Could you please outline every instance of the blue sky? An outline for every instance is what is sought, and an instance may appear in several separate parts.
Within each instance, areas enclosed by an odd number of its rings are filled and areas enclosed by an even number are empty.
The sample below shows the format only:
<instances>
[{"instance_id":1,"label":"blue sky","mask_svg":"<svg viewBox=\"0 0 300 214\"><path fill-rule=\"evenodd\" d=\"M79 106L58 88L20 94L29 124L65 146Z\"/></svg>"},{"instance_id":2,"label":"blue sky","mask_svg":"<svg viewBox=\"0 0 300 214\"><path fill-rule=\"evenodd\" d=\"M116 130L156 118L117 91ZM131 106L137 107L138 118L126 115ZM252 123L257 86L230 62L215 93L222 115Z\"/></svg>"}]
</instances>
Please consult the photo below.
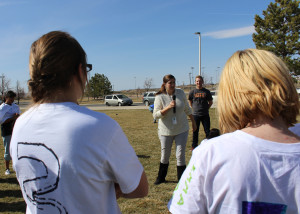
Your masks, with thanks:
<instances>
[{"instance_id":1,"label":"blue sky","mask_svg":"<svg viewBox=\"0 0 300 214\"><path fill-rule=\"evenodd\" d=\"M235 51L248 48L255 48L252 37L255 14L262 15L262 11L266 9L271 0L235 0L229 1L217 0L92 0L0 0L0 74L4 74L10 81L10 86L14 89L17 79L27 91L27 82L29 78L28 63L29 50L32 42L47 32L54 30L67 31L79 41L87 53L89 63L93 64L92 76L96 73L107 75L115 90L143 88L146 78L152 78L154 87L160 88L164 74L173 74L180 85L189 83L189 73L193 72L193 76L198 75L199 63L199 38L194 32L201 32L201 61L202 73L207 80L215 82L226 61Z\"/></svg>"}]
</instances>

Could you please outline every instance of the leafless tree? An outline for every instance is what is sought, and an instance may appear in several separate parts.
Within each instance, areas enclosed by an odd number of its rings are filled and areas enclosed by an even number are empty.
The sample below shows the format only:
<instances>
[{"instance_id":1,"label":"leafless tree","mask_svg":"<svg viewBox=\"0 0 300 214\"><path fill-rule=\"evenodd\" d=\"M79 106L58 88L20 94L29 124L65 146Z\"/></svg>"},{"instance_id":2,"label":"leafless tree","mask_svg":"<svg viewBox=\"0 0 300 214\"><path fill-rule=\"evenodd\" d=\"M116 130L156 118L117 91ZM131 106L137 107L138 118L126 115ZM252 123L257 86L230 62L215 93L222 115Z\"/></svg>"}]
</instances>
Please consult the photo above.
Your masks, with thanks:
<instances>
[{"instance_id":1,"label":"leafless tree","mask_svg":"<svg viewBox=\"0 0 300 214\"><path fill-rule=\"evenodd\" d=\"M136 90L136 94L138 98L138 95L142 93L142 90L139 86Z\"/></svg>"},{"instance_id":2,"label":"leafless tree","mask_svg":"<svg viewBox=\"0 0 300 214\"><path fill-rule=\"evenodd\" d=\"M18 106L19 104L20 99L24 98L25 97L25 93L24 88L23 89L20 85L20 83L18 80L16 83L16 93L18 102Z\"/></svg>"},{"instance_id":3,"label":"leafless tree","mask_svg":"<svg viewBox=\"0 0 300 214\"><path fill-rule=\"evenodd\" d=\"M153 79L151 78L146 78L145 82L144 83L144 87L147 92L149 91L149 90L153 85Z\"/></svg>"},{"instance_id":4,"label":"leafless tree","mask_svg":"<svg viewBox=\"0 0 300 214\"><path fill-rule=\"evenodd\" d=\"M5 92L9 90L10 86L10 80L3 74L0 76L1 80L0 84L1 98L3 102L4 100L4 96Z\"/></svg>"}]
</instances>

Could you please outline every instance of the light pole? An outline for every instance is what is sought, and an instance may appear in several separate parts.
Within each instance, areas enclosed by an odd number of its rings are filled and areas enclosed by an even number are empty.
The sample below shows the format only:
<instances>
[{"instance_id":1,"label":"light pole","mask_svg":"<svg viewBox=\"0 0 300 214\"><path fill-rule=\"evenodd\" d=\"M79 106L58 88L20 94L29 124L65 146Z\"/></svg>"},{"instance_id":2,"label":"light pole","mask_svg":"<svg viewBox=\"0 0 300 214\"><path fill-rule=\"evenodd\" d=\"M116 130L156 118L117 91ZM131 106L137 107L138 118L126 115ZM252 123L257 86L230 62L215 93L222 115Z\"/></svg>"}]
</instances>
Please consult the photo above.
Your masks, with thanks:
<instances>
[{"instance_id":1,"label":"light pole","mask_svg":"<svg viewBox=\"0 0 300 214\"><path fill-rule=\"evenodd\" d=\"M189 73L189 77L190 85L190 90L191 88L191 73Z\"/></svg>"},{"instance_id":2,"label":"light pole","mask_svg":"<svg viewBox=\"0 0 300 214\"><path fill-rule=\"evenodd\" d=\"M192 82L194 85L194 81L193 72L194 67L191 67L192 73Z\"/></svg>"},{"instance_id":3,"label":"light pole","mask_svg":"<svg viewBox=\"0 0 300 214\"><path fill-rule=\"evenodd\" d=\"M135 81L135 91L138 98L138 95L136 87L136 76L134 77Z\"/></svg>"},{"instance_id":4,"label":"light pole","mask_svg":"<svg viewBox=\"0 0 300 214\"><path fill-rule=\"evenodd\" d=\"M135 81L135 91L136 89L136 77L134 77Z\"/></svg>"},{"instance_id":5,"label":"light pole","mask_svg":"<svg viewBox=\"0 0 300 214\"><path fill-rule=\"evenodd\" d=\"M196 35L199 35L199 74L201 77L201 33L199 32L195 32Z\"/></svg>"},{"instance_id":6,"label":"light pole","mask_svg":"<svg viewBox=\"0 0 300 214\"><path fill-rule=\"evenodd\" d=\"M217 72L216 77L216 83L219 82L220 77L219 76L219 71L220 67L218 66L216 70L216 74Z\"/></svg>"}]
</instances>

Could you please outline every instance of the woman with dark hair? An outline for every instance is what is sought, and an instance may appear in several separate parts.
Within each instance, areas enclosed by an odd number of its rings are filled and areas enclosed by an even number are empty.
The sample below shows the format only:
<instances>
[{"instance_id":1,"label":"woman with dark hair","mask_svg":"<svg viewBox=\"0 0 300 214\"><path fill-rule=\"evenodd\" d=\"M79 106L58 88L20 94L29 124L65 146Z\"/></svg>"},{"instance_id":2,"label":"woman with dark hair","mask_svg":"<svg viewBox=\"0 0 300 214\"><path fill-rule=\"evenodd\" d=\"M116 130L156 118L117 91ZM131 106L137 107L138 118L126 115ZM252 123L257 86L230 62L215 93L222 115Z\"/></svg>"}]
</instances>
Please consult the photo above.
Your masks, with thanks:
<instances>
[{"instance_id":1,"label":"woman with dark hair","mask_svg":"<svg viewBox=\"0 0 300 214\"><path fill-rule=\"evenodd\" d=\"M92 111L77 104L77 99L82 97L87 80L87 74L92 67L87 61L85 52L79 43L66 32L54 31L46 34L33 43L31 47L29 65L31 78L28 83L34 105L17 120L12 138L11 149L13 164L27 207L26 213L121 213L116 199L121 196L128 198L135 198L147 196L148 191L148 182L143 168L120 126L113 120L104 114Z\"/></svg>"},{"instance_id":2,"label":"woman with dark hair","mask_svg":"<svg viewBox=\"0 0 300 214\"><path fill-rule=\"evenodd\" d=\"M173 141L175 141L176 145L177 171L177 175L178 181L186 167L185 158L185 152L188 134L189 126L187 116L191 119L193 128L195 131L196 125L192 113L191 109L189 105L185 94L183 90L175 88L175 77L170 74L163 77L163 83L159 92L157 92L154 104L154 108L153 115L154 119L159 119L158 126L158 132L159 138L161 142L161 157L159 169L158 176L154 184L158 185L159 184L165 182L165 178L167 174L169 164L169 160L171 152Z\"/></svg>"}]
</instances>

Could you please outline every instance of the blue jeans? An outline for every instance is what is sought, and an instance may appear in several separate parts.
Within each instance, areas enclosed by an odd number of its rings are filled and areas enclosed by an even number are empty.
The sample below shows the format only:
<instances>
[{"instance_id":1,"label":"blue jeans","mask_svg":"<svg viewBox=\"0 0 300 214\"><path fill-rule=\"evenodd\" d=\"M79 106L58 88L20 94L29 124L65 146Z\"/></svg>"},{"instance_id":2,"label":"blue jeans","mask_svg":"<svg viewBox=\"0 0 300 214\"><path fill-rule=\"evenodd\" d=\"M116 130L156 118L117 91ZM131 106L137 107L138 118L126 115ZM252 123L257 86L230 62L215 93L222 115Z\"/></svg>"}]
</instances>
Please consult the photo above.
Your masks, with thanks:
<instances>
[{"instance_id":1,"label":"blue jeans","mask_svg":"<svg viewBox=\"0 0 300 214\"><path fill-rule=\"evenodd\" d=\"M5 150L4 157L5 160L7 161L11 160L10 151L10 145L11 137L13 136L9 135L8 136L4 136L2 137Z\"/></svg>"},{"instance_id":2,"label":"blue jeans","mask_svg":"<svg viewBox=\"0 0 300 214\"><path fill-rule=\"evenodd\" d=\"M198 146L199 131L200 127L200 123L201 121L204 128L204 130L206 137L209 135L210 129L210 116L208 115L203 116L193 115L197 128L196 131L193 132L193 138L192 147L195 148Z\"/></svg>"}]
</instances>

